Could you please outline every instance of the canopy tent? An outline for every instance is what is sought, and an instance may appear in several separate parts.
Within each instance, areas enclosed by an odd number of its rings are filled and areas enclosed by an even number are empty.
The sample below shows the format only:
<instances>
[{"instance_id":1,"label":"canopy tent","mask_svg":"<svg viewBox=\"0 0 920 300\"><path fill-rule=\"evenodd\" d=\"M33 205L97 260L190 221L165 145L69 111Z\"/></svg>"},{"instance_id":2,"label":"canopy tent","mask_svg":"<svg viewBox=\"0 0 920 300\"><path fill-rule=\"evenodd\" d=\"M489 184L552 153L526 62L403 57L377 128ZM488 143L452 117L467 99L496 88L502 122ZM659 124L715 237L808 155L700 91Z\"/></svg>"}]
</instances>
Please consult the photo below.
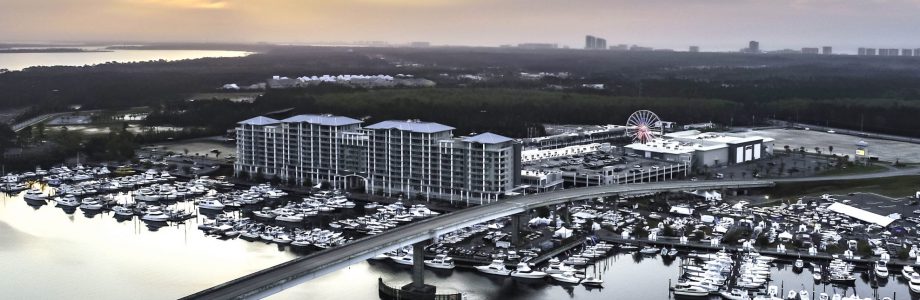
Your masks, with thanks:
<instances>
[{"instance_id":1,"label":"canopy tent","mask_svg":"<svg viewBox=\"0 0 920 300\"><path fill-rule=\"evenodd\" d=\"M841 203L834 203L829 206L828 210L849 216L850 217L866 222L875 224L886 227L896 220L894 219L880 215L861 209Z\"/></svg>"}]
</instances>

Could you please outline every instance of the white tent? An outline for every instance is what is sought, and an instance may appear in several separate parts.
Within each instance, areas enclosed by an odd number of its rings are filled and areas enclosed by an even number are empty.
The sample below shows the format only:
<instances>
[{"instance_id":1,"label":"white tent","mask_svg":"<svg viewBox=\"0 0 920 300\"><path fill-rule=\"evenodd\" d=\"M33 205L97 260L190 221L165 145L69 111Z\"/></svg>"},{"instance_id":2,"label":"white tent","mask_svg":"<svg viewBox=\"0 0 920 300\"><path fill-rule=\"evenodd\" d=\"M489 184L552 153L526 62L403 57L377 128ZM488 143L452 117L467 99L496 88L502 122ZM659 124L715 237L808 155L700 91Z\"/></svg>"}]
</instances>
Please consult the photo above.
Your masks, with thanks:
<instances>
[{"instance_id":1,"label":"white tent","mask_svg":"<svg viewBox=\"0 0 920 300\"><path fill-rule=\"evenodd\" d=\"M688 207L682 206L672 206L670 209L670 213L673 213L683 215L692 215L694 211L693 209Z\"/></svg>"},{"instance_id":2,"label":"white tent","mask_svg":"<svg viewBox=\"0 0 920 300\"><path fill-rule=\"evenodd\" d=\"M866 222L875 224L886 227L890 224L895 221L895 219L877 214L841 203L834 203L828 207L828 210L838 213Z\"/></svg>"},{"instance_id":3,"label":"white tent","mask_svg":"<svg viewBox=\"0 0 920 300\"><path fill-rule=\"evenodd\" d=\"M563 239L571 237L573 233L573 230L563 227L561 227L561 228L554 232L553 238L561 238Z\"/></svg>"}]
</instances>

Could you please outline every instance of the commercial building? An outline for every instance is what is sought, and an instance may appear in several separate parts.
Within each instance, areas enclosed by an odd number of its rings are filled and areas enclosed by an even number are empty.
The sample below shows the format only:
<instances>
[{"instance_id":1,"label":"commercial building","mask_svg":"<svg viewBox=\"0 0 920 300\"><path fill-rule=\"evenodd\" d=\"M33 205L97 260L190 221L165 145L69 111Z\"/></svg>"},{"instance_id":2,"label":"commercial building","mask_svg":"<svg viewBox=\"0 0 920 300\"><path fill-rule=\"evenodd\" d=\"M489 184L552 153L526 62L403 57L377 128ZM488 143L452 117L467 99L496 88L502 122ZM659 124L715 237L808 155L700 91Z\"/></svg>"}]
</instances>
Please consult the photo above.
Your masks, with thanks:
<instances>
[{"instance_id":1,"label":"commercial building","mask_svg":"<svg viewBox=\"0 0 920 300\"><path fill-rule=\"evenodd\" d=\"M822 54L825 55L831 55L833 54L833 50L831 46L826 46L822 47Z\"/></svg>"},{"instance_id":2,"label":"commercial building","mask_svg":"<svg viewBox=\"0 0 920 300\"><path fill-rule=\"evenodd\" d=\"M545 136L522 139L524 149L553 149L571 146L594 143L612 143L626 138L626 127L619 125L587 126L578 126L546 125L551 126L557 131Z\"/></svg>"},{"instance_id":3,"label":"commercial building","mask_svg":"<svg viewBox=\"0 0 920 300\"><path fill-rule=\"evenodd\" d=\"M902 49L901 56L913 56L913 50L911 49Z\"/></svg>"},{"instance_id":4,"label":"commercial building","mask_svg":"<svg viewBox=\"0 0 920 300\"><path fill-rule=\"evenodd\" d=\"M697 53L700 52L700 47L698 46L690 46L689 48L689 52L693 53Z\"/></svg>"},{"instance_id":5,"label":"commercial building","mask_svg":"<svg viewBox=\"0 0 920 300\"><path fill-rule=\"evenodd\" d=\"M521 43L517 45L518 48L529 49L555 49L559 48L558 44L552 43Z\"/></svg>"},{"instance_id":6,"label":"commercial building","mask_svg":"<svg viewBox=\"0 0 920 300\"><path fill-rule=\"evenodd\" d=\"M666 134L664 138L660 138L644 144L636 143L625 146L627 151L642 157L673 162L691 162L693 167L711 167L737 164L757 160L768 155L772 155L774 146L774 139L757 136L748 136L725 133L705 133L695 130L688 130Z\"/></svg>"},{"instance_id":7,"label":"commercial building","mask_svg":"<svg viewBox=\"0 0 920 300\"><path fill-rule=\"evenodd\" d=\"M365 191L392 196L421 197L481 203L494 201L518 185L520 178L520 144L512 139L491 133L485 133L467 137L453 137L453 127L440 124L415 120L401 121L384 121L362 128L362 121L346 117L327 115L300 115L282 120L258 117L239 122L237 129L237 158L234 166L235 174L245 173L267 177L277 177L281 180L298 184L328 182L337 187L364 185Z\"/></svg>"},{"instance_id":8,"label":"commercial building","mask_svg":"<svg viewBox=\"0 0 920 300\"><path fill-rule=\"evenodd\" d=\"M606 39L602 38L596 38L595 43L595 48L593 49L603 50L607 49L607 43Z\"/></svg>"}]
</instances>

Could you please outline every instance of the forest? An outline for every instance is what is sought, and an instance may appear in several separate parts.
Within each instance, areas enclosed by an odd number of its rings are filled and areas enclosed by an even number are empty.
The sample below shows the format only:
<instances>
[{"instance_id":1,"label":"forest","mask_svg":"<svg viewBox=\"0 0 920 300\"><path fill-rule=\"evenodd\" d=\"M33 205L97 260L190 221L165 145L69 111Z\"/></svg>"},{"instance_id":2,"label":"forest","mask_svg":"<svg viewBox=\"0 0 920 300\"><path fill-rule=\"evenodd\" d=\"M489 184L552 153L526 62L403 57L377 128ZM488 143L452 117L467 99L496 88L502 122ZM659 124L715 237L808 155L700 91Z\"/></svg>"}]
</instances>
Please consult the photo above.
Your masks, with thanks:
<instances>
[{"instance_id":1,"label":"forest","mask_svg":"<svg viewBox=\"0 0 920 300\"><path fill-rule=\"evenodd\" d=\"M246 49L259 52L246 57L108 64L78 67L40 67L0 74L0 98L7 107L33 107L29 115L66 110L69 105L80 104L86 109L149 106L156 110L147 122L157 124L207 126L212 134L228 129L238 120L290 107L293 113L333 113L376 120L414 118L440 122L457 127L459 133L490 131L521 137L527 128L543 122L587 123L620 123L630 111L642 108L654 110L665 119L680 122L710 121L745 126L771 118L902 135L920 135L914 128L920 127L920 104L920 59L913 57L876 57L800 55L753 55L721 53L637 52L484 48L438 48L313 47L257 45L244 46L222 45L234 49ZM263 81L273 75L295 76L326 74L410 74L436 81L439 87L431 89L366 90L324 86L295 90L271 90L251 105L210 101L190 103L183 100L193 93L212 92L225 83L251 84ZM569 76L528 80L520 78L520 72L568 72ZM602 90L578 88L587 83L606 85ZM466 80L457 76L465 74L481 75L485 80ZM161 45L146 47L174 49L184 45Z\"/></svg>"}]
</instances>

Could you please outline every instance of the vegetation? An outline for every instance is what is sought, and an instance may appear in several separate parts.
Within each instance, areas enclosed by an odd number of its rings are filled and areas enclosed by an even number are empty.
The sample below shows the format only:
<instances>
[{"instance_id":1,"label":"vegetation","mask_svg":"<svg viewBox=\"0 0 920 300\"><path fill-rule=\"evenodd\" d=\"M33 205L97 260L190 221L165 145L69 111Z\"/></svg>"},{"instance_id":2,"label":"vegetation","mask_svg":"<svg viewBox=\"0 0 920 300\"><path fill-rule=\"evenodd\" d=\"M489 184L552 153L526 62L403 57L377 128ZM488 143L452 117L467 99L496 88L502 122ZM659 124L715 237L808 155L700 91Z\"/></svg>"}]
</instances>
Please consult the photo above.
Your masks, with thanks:
<instances>
[{"instance_id":1,"label":"vegetation","mask_svg":"<svg viewBox=\"0 0 920 300\"><path fill-rule=\"evenodd\" d=\"M827 193L844 194L852 192L860 192L875 193L892 197L902 197L914 195L917 190L917 183L920 182L920 176L901 176L897 177L893 177L873 179L849 180L806 182L782 183L777 183L771 192L771 196L776 198L809 195L818 195Z\"/></svg>"}]
</instances>

